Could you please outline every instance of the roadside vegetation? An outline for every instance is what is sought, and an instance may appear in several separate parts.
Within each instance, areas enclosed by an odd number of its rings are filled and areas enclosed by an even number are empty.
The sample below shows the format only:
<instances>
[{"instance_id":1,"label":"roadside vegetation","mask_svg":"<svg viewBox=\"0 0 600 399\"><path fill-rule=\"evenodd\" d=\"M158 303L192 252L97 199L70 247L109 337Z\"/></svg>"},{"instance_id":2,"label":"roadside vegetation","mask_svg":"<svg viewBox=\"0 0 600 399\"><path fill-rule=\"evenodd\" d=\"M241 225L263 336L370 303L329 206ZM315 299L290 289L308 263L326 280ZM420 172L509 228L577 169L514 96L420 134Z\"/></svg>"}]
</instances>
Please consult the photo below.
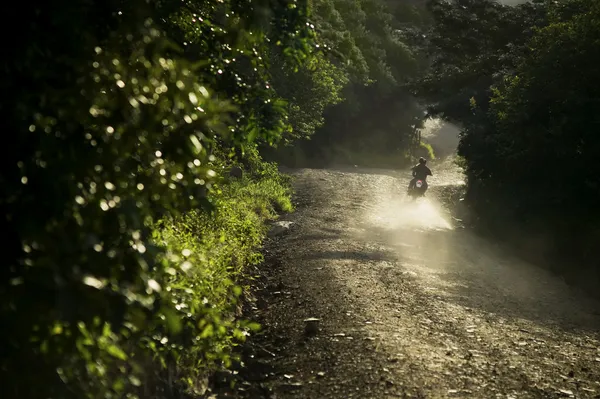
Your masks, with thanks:
<instances>
[{"instance_id":1,"label":"roadside vegetation","mask_svg":"<svg viewBox=\"0 0 600 399\"><path fill-rule=\"evenodd\" d=\"M600 278L597 248L600 222L598 207L600 192L597 157L600 152L596 110L599 91L597 63L593 61L600 48L600 3L586 0L550 1L540 0L509 6L490 0L433 0L428 3L433 22L428 33L428 49L431 61L427 74L415 84L415 93L428 104L430 113L462 126L461 140L458 150L467 178L466 202L481 228L495 237L508 240L530 258L555 268L571 279L596 292Z\"/></svg>"},{"instance_id":2,"label":"roadside vegetation","mask_svg":"<svg viewBox=\"0 0 600 399\"><path fill-rule=\"evenodd\" d=\"M595 248L598 231L597 137L596 106L600 6L592 0L537 1L511 8L489 0L420 1L362 0L182 1L110 0L102 2L56 0L33 4L19 3L5 13L8 21L28 17L18 35L6 33L14 43L3 52L2 121L11 142L0 159L5 263L0 280L0 314L5 333L0 367L5 395L17 398L114 398L199 396L208 388L207 377L216 370L231 367L236 347L260 327L238 317L246 267L261 261L261 249L269 222L292 210L290 180L278 171L278 163L294 166L325 166L334 163L397 168L407 166L419 155L434 158L433 147L417 138L427 112L463 126L459 155L468 179L466 203L491 232L524 238L537 234L545 239L544 253L550 258L577 259L577 276L598 275Z\"/></svg>"},{"instance_id":3,"label":"roadside vegetation","mask_svg":"<svg viewBox=\"0 0 600 399\"><path fill-rule=\"evenodd\" d=\"M5 396L19 398L114 398L199 396L207 389L210 373L233 365L234 349L259 327L239 318L240 299L244 294L245 268L262 260L260 251L270 221L292 210L290 181L262 157L277 148L303 142L313 149L335 142L344 149L361 144L358 125L352 134L337 122L344 119L347 127L362 119L380 122L370 153L386 147L388 157L409 157L405 144L414 132L416 106L399 85L417 70L418 58L409 48L409 30L400 34L398 17L405 13L377 0L245 1L65 1L17 4L6 13L8 21L28 16L26 24L3 54L2 120L12 142L3 153L1 178L5 264L0 284L1 316L5 331L0 368ZM384 92L388 105L377 118L365 118L374 102ZM406 9L417 22L418 10L406 2ZM386 121L401 109L407 109L396 122Z\"/></svg>"}]
</instances>

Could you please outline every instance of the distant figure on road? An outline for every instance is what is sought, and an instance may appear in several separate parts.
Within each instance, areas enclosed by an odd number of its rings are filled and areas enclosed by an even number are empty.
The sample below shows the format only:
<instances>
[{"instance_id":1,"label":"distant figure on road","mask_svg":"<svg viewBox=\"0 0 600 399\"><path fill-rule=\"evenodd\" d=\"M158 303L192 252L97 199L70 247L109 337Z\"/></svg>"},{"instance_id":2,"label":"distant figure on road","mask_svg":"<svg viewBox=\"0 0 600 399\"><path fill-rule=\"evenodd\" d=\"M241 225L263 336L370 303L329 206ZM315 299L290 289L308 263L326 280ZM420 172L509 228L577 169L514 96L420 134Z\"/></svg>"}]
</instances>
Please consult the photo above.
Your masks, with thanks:
<instances>
[{"instance_id":1,"label":"distant figure on road","mask_svg":"<svg viewBox=\"0 0 600 399\"><path fill-rule=\"evenodd\" d=\"M413 179L410 181L408 189L411 190L415 185L417 180L423 180L425 183L427 176L432 176L432 173L429 167L426 166L427 161L423 157L419 158L419 163L411 168L412 171Z\"/></svg>"}]
</instances>

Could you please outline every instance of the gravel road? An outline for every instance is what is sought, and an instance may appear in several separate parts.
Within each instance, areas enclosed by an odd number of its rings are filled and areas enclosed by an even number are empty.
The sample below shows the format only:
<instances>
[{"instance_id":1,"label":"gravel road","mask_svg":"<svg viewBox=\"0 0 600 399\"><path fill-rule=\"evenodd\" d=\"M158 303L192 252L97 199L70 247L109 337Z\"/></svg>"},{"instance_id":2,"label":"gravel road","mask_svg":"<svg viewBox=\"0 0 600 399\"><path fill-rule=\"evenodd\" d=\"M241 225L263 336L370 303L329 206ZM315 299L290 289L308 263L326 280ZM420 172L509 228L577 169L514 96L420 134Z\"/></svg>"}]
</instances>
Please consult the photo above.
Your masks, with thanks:
<instances>
[{"instance_id":1,"label":"gravel road","mask_svg":"<svg viewBox=\"0 0 600 399\"><path fill-rule=\"evenodd\" d=\"M411 203L404 195L409 174L374 170L293 170L298 211L283 218L294 223L288 232L270 240L265 263L261 268L252 315L266 327L263 333L251 339L245 354L246 368L240 371L236 396L256 398L553 398L565 397L600 398L600 305L541 268L524 262L493 243L455 225L437 200L441 188L460 184L461 175L449 165L435 167L427 197ZM320 331L313 337L304 336L304 318L320 318Z\"/></svg>"}]
</instances>

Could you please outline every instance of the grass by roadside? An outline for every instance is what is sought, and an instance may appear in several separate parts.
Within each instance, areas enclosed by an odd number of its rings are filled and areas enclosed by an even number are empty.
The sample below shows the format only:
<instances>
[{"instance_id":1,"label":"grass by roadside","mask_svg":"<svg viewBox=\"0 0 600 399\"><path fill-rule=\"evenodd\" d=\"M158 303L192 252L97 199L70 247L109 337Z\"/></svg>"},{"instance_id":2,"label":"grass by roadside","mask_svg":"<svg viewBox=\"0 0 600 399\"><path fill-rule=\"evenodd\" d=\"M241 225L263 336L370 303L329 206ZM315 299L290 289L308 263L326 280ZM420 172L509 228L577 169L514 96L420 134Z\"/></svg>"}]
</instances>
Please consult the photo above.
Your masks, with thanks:
<instances>
[{"instance_id":1,"label":"grass by roadside","mask_svg":"<svg viewBox=\"0 0 600 399\"><path fill-rule=\"evenodd\" d=\"M246 278L245 269L262 261L261 249L268 229L267 221L278 218L278 213L292 211L291 189L286 177L280 174L273 164L261 164L259 170L253 171L252 175L230 181L215 190L210 199L216 209L213 213L191 212L179 219L162 221L155 231L155 240L169 249L164 261L170 274L167 290L179 314L173 315L173 329L178 330L178 337L201 332L193 341L193 346L179 347L175 352L166 347L162 360L176 355L171 365L165 365L169 373L153 376L163 379L167 385L171 379L184 382L185 390L197 395L206 392L209 374L219 369L231 367L234 356L234 348L245 340L246 336L258 328L257 324L240 319L240 297L244 289L239 284ZM181 342L191 342L184 338Z\"/></svg>"}]
</instances>

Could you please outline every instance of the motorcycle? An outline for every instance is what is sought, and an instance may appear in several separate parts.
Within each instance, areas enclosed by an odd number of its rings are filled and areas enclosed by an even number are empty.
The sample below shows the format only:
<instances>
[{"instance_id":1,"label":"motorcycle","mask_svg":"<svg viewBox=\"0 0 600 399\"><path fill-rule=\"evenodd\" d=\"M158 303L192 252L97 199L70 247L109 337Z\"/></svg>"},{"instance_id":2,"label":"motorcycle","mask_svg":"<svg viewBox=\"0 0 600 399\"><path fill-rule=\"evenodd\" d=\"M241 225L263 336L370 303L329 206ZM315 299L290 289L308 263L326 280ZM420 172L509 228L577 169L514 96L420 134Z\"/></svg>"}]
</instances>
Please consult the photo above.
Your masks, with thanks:
<instances>
[{"instance_id":1,"label":"motorcycle","mask_svg":"<svg viewBox=\"0 0 600 399\"><path fill-rule=\"evenodd\" d=\"M426 181L421 179L417 179L414 186L408 190L408 196L414 198L412 199L416 199L424 196L426 191L428 187L428 185Z\"/></svg>"}]
</instances>

